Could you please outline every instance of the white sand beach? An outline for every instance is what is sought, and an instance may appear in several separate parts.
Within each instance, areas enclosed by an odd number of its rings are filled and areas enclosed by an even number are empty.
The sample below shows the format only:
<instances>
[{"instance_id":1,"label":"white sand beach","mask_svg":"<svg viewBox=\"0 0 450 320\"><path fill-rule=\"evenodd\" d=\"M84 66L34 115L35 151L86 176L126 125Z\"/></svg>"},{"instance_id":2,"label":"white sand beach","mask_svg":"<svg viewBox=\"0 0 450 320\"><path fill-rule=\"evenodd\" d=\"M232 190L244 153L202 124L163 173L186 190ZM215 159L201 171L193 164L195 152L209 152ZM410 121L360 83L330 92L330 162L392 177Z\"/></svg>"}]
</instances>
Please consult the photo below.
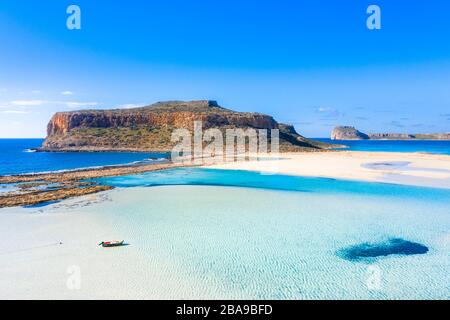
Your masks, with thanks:
<instances>
[{"instance_id":1,"label":"white sand beach","mask_svg":"<svg viewBox=\"0 0 450 320\"><path fill-rule=\"evenodd\" d=\"M336 152L298 153L284 153L280 155L280 159L266 159L258 161L233 162L208 166L212 168L235 170L243 170L258 171L264 173L280 174L302 176L321 177L401 184L430 187L450 188L450 156L433 154L415 153L373 152L343 151Z\"/></svg>"}]
</instances>

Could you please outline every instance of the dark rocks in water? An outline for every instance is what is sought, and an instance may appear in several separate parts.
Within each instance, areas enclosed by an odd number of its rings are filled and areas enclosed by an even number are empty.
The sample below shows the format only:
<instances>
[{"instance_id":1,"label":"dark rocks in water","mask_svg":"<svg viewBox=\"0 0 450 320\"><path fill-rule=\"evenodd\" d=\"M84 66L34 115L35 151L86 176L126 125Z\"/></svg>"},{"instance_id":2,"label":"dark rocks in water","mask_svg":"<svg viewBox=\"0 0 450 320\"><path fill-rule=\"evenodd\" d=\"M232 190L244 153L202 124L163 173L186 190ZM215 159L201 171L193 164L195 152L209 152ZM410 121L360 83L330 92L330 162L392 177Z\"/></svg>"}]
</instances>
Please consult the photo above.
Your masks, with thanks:
<instances>
[{"instance_id":1,"label":"dark rocks in water","mask_svg":"<svg viewBox=\"0 0 450 320\"><path fill-rule=\"evenodd\" d=\"M337 252L338 256L350 261L357 261L372 260L379 257L383 257L391 255L405 255L426 254L429 250L427 247L421 244L412 242L398 238L393 238L384 242L376 243L364 243L346 248L342 249Z\"/></svg>"}]
</instances>

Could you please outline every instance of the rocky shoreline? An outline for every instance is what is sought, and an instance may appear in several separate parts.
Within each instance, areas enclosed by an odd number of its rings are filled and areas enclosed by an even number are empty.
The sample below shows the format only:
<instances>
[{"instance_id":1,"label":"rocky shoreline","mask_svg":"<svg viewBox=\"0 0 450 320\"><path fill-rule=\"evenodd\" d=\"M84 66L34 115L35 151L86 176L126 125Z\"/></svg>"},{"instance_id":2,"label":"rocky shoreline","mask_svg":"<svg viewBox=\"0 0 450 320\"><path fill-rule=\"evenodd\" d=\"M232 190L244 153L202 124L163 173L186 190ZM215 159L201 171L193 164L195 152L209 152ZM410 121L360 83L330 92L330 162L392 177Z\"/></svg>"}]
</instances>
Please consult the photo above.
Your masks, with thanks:
<instances>
[{"instance_id":1,"label":"rocky shoreline","mask_svg":"<svg viewBox=\"0 0 450 320\"><path fill-rule=\"evenodd\" d=\"M170 163L159 164L139 164L115 166L109 166L92 169L84 169L68 171L49 173L28 174L4 176L0 176L0 184L16 186L18 190L7 192L0 196L0 208L20 206L31 206L54 201L96 193L113 189L112 186L99 185L96 182L84 180L113 176L136 174L147 172L156 171L180 167L186 167L186 165Z\"/></svg>"},{"instance_id":2,"label":"rocky shoreline","mask_svg":"<svg viewBox=\"0 0 450 320\"><path fill-rule=\"evenodd\" d=\"M103 153L101 152L107 153L109 152L120 153L170 153L172 149L166 148L154 148L150 149L146 148L140 148L118 147L113 148L111 147L99 147L83 146L78 147L68 147L60 148L42 147L31 149L34 152L48 152L83 153Z\"/></svg>"}]
</instances>

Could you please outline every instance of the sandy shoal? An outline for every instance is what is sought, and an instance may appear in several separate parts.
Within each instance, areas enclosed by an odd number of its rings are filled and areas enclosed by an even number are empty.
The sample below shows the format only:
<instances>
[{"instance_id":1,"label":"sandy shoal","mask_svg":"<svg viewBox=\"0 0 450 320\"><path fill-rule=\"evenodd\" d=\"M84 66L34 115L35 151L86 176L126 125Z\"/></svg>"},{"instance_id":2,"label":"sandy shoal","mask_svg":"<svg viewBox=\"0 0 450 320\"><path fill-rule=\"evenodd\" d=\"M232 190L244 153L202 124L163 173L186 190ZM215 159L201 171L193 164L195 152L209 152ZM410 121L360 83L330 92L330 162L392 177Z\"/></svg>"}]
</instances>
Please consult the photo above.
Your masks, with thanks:
<instances>
[{"instance_id":1,"label":"sandy shoal","mask_svg":"<svg viewBox=\"0 0 450 320\"><path fill-rule=\"evenodd\" d=\"M298 153L283 153L276 158L270 156L258 161L247 161L217 164L208 166L208 168L257 171L264 173L269 173L302 176L324 177L331 178L402 184L420 186L446 188L450 188L450 155L442 155L419 153L366 152L350 151L338 151L334 152Z\"/></svg>"}]
</instances>

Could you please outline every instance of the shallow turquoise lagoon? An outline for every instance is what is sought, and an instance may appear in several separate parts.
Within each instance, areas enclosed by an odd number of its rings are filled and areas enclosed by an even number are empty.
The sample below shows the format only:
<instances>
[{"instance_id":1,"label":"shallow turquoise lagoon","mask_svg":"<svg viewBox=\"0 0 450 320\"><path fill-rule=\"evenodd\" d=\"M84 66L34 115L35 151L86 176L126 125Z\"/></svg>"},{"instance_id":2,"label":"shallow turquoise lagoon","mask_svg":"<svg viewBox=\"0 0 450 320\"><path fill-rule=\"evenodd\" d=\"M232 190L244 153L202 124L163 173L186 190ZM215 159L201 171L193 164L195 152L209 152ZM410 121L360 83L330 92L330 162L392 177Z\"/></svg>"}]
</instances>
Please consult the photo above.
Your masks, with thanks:
<instances>
[{"instance_id":1,"label":"shallow turquoise lagoon","mask_svg":"<svg viewBox=\"0 0 450 320\"><path fill-rule=\"evenodd\" d=\"M101 203L92 208L105 214L132 246L138 247L150 264L170 265L172 291L177 292L175 277L191 284L191 289L183 298L310 299L423 299L450 299L450 190L410 187L386 184L260 174L253 172L200 169L178 169L131 176L99 179L104 182L119 187L110 193L112 201ZM374 246L397 241L391 239L402 239L403 243L411 242L420 248L418 254L396 254L352 260L343 258L342 251L367 244Z\"/></svg>"},{"instance_id":2,"label":"shallow turquoise lagoon","mask_svg":"<svg viewBox=\"0 0 450 320\"><path fill-rule=\"evenodd\" d=\"M421 199L427 202L434 201L449 203L450 197L450 190L434 188L415 187L384 183L372 183L324 178L304 177L270 174L249 171L208 169L202 168L181 168L128 176L122 176L102 178L95 180L102 183L124 188L133 187L143 187L171 185L198 185L255 188L274 190L324 194L347 194L365 196L382 196L390 198L395 197L396 202L406 199Z\"/></svg>"}]
</instances>

